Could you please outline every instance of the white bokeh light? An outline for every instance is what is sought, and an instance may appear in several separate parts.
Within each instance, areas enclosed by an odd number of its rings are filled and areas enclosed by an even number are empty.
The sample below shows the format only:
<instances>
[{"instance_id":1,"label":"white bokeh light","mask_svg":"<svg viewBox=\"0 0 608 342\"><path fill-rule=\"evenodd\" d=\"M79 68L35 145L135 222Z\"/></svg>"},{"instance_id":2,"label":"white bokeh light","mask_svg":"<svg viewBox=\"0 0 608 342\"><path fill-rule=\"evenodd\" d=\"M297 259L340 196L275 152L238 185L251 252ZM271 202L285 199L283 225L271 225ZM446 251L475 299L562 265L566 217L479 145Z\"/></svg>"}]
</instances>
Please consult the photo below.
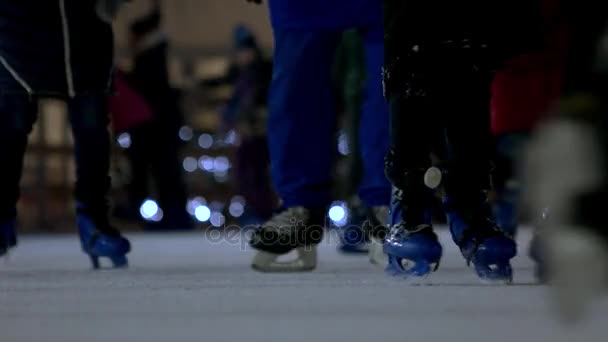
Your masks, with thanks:
<instances>
[{"instance_id":1,"label":"white bokeh light","mask_svg":"<svg viewBox=\"0 0 608 342\"><path fill-rule=\"evenodd\" d=\"M198 142L199 147L203 148L204 149L208 149L212 147L214 142L214 140L212 136L210 134L204 133L199 137Z\"/></svg>"},{"instance_id":2,"label":"white bokeh light","mask_svg":"<svg viewBox=\"0 0 608 342\"><path fill-rule=\"evenodd\" d=\"M182 126L179 131L179 137L181 140L186 142L192 140L192 139L194 135L193 130L191 127L187 126Z\"/></svg>"},{"instance_id":3,"label":"white bokeh light","mask_svg":"<svg viewBox=\"0 0 608 342\"><path fill-rule=\"evenodd\" d=\"M211 224L215 227L221 227L225 222L225 218L223 214L219 212L213 212L211 215L210 220Z\"/></svg>"},{"instance_id":4,"label":"white bokeh light","mask_svg":"<svg viewBox=\"0 0 608 342\"><path fill-rule=\"evenodd\" d=\"M191 173L197 170L197 160L193 157L186 157L183 162L183 167L185 171Z\"/></svg>"},{"instance_id":5,"label":"white bokeh light","mask_svg":"<svg viewBox=\"0 0 608 342\"><path fill-rule=\"evenodd\" d=\"M243 204L238 202L232 202L229 207L229 211L230 215L236 218L237 218L241 217L244 213L245 209Z\"/></svg>"},{"instance_id":6,"label":"white bokeh light","mask_svg":"<svg viewBox=\"0 0 608 342\"><path fill-rule=\"evenodd\" d=\"M217 156L213 162L213 169L218 172L225 172L229 170L231 166L229 159L225 156L219 156L218 158Z\"/></svg>"},{"instance_id":7,"label":"white bokeh light","mask_svg":"<svg viewBox=\"0 0 608 342\"><path fill-rule=\"evenodd\" d=\"M212 172L214 169L214 158L213 158L209 156L205 155L201 157L200 156L198 163L200 168L205 171Z\"/></svg>"},{"instance_id":8,"label":"white bokeh light","mask_svg":"<svg viewBox=\"0 0 608 342\"><path fill-rule=\"evenodd\" d=\"M338 151L341 155L346 156L350 154L350 148L349 141L348 137L346 133L343 132L339 134L338 139Z\"/></svg>"},{"instance_id":9,"label":"white bokeh light","mask_svg":"<svg viewBox=\"0 0 608 342\"><path fill-rule=\"evenodd\" d=\"M334 202L327 213L329 217L336 226L341 227L345 226L348 220L348 208L345 203L341 202Z\"/></svg>"},{"instance_id":10,"label":"white bokeh light","mask_svg":"<svg viewBox=\"0 0 608 342\"><path fill-rule=\"evenodd\" d=\"M120 147L124 149L128 149L132 144L132 140L130 134L128 133L122 133L117 137L117 141Z\"/></svg>"},{"instance_id":11,"label":"white bokeh light","mask_svg":"<svg viewBox=\"0 0 608 342\"><path fill-rule=\"evenodd\" d=\"M202 206L198 206L195 210L195 218L200 222L208 222L211 217L211 210L205 205L200 205Z\"/></svg>"},{"instance_id":12,"label":"white bokeh light","mask_svg":"<svg viewBox=\"0 0 608 342\"><path fill-rule=\"evenodd\" d=\"M153 200L148 199L143 202L140 208L140 213L143 219L150 220L157 215L160 209L157 203Z\"/></svg>"},{"instance_id":13,"label":"white bokeh light","mask_svg":"<svg viewBox=\"0 0 608 342\"><path fill-rule=\"evenodd\" d=\"M186 206L188 213L192 216L194 216L197 208L207 203L205 199L202 197L194 197L196 198L189 199L187 203L187 208Z\"/></svg>"}]
</instances>

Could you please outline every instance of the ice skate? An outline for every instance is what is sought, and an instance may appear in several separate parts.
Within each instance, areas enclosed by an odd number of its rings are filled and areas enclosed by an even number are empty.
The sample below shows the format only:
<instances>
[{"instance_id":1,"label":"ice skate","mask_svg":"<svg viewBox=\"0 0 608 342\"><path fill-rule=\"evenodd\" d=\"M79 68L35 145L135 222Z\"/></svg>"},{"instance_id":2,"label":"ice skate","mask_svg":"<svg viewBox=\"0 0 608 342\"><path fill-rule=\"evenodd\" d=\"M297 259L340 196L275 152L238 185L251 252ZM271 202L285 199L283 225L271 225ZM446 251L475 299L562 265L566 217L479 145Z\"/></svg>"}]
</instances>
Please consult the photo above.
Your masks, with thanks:
<instances>
[{"instance_id":1,"label":"ice skate","mask_svg":"<svg viewBox=\"0 0 608 342\"><path fill-rule=\"evenodd\" d=\"M94 269L100 269L100 264L99 259L103 257L110 259L113 268L127 268L128 262L126 255L131 249L129 241L125 238L116 230L112 228L107 224L98 225L90 216L83 214L77 214L77 221L82 249L90 258Z\"/></svg>"},{"instance_id":2,"label":"ice skate","mask_svg":"<svg viewBox=\"0 0 608 342\"><path fill-rule=\"evenodd\" d=\"M4 222L0 222L0 257L6 255L10 249L15 247L17 243L16 233L15 228L15 220L9 220Z\"/></svg>"},{"instance_id":3,"label":"ice skate","mask_svg":"<svg viewBox=\"0 0 608 342\"><path fill-rule=\"evenodd\" d=\"M388 256L388 265L385 271L390 275L407 278L412 277L425 277L438 269L442 253L442 248L438 241L437 235L434 233L431 225L420 225L413 227L407 227L405 223L401 223L392 227L384 244L384 251Z\"/></svg>"},{"instance_id":4,"label":"ice skate","mask_svg":"<svg viewBox=\"0 0 608 342\"><path fill-rule=\"evenodd\" d=\"M302 207L294 207L285 209L276 214L256 231L252 237L250 244L256 251L252 264L253 269L260 272L278 273L285 272L303 272L315 270L317 263L317 246L323 238L325 210L309 209ZM289 261L283 261L279 259L296 250L297 257Z\"/></svg>"},{"instance_id":5,"label":"ice skate","mask_svg":"<svg viewBox=\"0 0 608 342\"><path fill-rule=\"evenodd\" d=\"M510 260L517 255L517 247L515 241L502 232L492 219L489 203L480 203L478 207L471 211L457 210L447 201L446 206L446 212L451 233L454 240L459 247L461 252L468 264L473 266L478 277L485 283L510 284L513 279L513 274Z\"/></svg>"}]
</instances>

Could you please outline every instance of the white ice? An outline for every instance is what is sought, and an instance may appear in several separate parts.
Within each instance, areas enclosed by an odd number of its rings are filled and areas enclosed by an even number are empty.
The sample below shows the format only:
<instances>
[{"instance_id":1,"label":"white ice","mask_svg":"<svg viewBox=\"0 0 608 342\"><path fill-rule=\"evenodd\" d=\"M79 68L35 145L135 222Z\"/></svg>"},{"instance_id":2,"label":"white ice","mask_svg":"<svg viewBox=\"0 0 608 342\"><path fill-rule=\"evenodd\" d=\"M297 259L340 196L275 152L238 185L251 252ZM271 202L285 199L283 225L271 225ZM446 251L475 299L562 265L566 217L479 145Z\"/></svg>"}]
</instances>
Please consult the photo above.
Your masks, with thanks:
<instances>
[{"instance_id":1,"label":"white ice","mask_svg":"<svg viewBox=\"0 0 608 342\"><path fill-rule=\"evenodd\" d=\"M608 340L608 300L598 299L584 323L563 326L551 308L549 287L534 285L532 262L526 256L530 232L521 233L520 255L515 261L515 284L511 286L481 286L471 270L467 267L444 231L441 236L446 251L441 269L428 280L430 285L412 286L388 277L368 263L365 256L344 256L335 251L335 238L321 246L319 270L308 274L258 274L248 268L252 253L237 244L213 244L199 232L188 234L130 234L133 249L128 270L93 272L87 258L80 252L76 236L24 236L18 249L13 252L8 260L0 260L0 342L42 341L73 342L108 342L131 341L161 342L184 341L271 342L278 341L385 342L486 341L490 342L545 341L591 342Z\"/></svg>"}]
</instances>

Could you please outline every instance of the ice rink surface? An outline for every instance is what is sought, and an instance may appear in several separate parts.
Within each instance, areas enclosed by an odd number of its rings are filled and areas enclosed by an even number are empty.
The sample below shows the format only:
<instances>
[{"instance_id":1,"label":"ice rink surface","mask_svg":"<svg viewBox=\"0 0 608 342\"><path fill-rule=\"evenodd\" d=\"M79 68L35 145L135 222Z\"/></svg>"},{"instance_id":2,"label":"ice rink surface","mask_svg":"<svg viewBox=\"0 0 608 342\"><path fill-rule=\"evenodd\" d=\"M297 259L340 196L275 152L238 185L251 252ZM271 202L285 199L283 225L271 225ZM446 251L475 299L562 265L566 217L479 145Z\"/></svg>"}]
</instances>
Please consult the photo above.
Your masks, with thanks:
<instances>
[{"instance_id":1,"label":"ice rink surface","mask_svg":"<svg viewBox=\"0 0 608 342\"><path fill-rule=\"evenodd\" d=\"M608 341L608 300L599 298L588 319L577 325L562 325L551 309L549 288L533 284L533 263L525 256L530 233L521 234L520 256L515 260L515 283L510 286L481 286L472 272L465 264L445 232L441 236L445 250L442 268L422 285L411 285L388 277L368 263L365 256L345 256L336 252L335 239L321 245L319 270L305 274L257 274L248 268L252 252L245 250L237 243L211 243L202 232L176 235L138 234L128 235L133 244L129 270L92 272L87 258L81 253L75 236L25 236L8 260L0 260L0 342L41 341L65 342L122 341L170 342L177 341L225 341L236 342L322 341L409 342L462 341L473 342L558 341L579 342Z\"/></svg>"}]
</instances>

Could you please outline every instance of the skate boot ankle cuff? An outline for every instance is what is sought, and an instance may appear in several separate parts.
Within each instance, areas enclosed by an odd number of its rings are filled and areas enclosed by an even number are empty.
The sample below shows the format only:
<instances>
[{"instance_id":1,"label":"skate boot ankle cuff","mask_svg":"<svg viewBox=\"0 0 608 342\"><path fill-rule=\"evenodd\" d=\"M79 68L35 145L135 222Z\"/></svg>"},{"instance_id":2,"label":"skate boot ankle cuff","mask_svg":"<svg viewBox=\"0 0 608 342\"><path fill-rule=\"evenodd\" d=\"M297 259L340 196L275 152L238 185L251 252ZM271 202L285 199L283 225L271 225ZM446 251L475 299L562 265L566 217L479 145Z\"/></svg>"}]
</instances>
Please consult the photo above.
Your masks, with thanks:
<instances>
[{"instance_id":1,"label":"skate boot ankle cuff","mask_svg":"<svg viewBox=\"0 0 608 342\"><path fill-rule=\"evenodd\" d=\"M288 253L292 250L301 247L309 247L317 245L323 240L325 210L317 209L309 209L301 207L290 208L284 209L276 214L269 220L260 226L254 233L250 242L251 247L255 249L277 254L284 254Z\"/></svg>"}]
</instances>

